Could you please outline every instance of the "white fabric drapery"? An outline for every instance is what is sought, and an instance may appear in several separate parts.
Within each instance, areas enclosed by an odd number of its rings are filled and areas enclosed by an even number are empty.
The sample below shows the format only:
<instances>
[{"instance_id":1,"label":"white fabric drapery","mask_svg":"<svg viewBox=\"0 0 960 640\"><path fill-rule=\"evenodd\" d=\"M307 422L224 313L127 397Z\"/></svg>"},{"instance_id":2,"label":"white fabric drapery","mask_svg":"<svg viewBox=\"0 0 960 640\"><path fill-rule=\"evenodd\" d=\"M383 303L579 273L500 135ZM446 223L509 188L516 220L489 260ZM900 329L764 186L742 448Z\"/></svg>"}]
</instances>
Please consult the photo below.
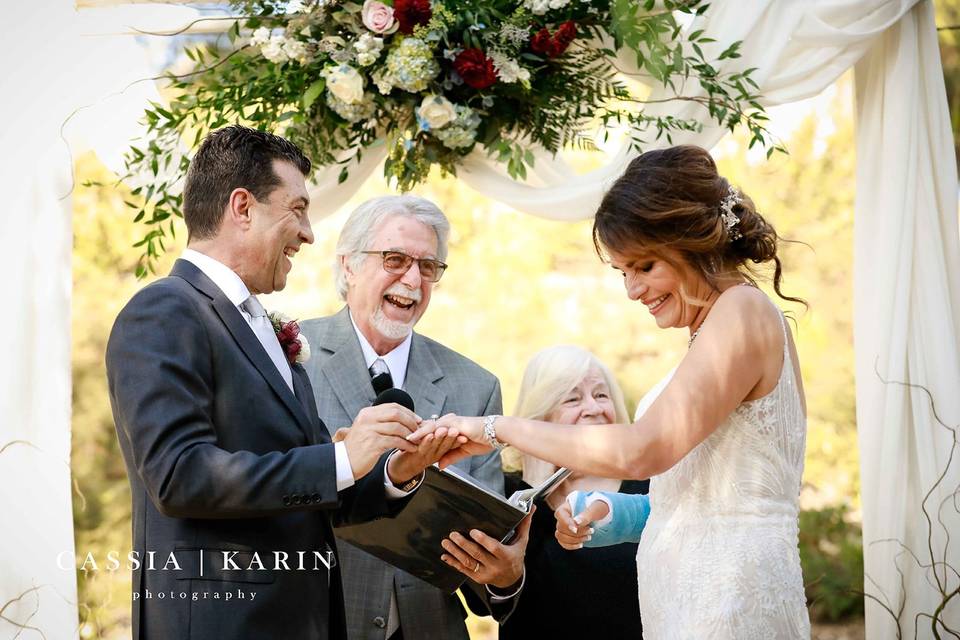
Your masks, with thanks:
<instances>
[{"instance_id":1,"label":"white fabric drapery","mask_svg":"<svg viewBox=\"0 0 960 640\"><path fill-rule=\"evenodd\" d=\"M956 171L930 0L715 0L702 25L721 47L734 40L745 41L737 68L754 67L766 105L784 104L817 94L852 66L856 66L858 160L854 286L858 416L867 592L897 609L904 597L903 637L912 637L916 613L933 611L939 600L928 576L887 539L901 540L923 559L928 535L920 504L948 459L950 436L935 420L922 394L883 380L922 384L933 393L939 413L949 425L960 423L960 311L960 249L958 245ZM11 249L0 254L0 262L13 279L10 310L2 316L3 347L8 360L0 383L0 445L14 439L32 440L42 451L16 444L0 455L0 483L19 490L3 492L3 513L18 513L17 527L5 527L0 552L0 603L33 586L55 580L62 602L76 601L72 573L44 573L58 552L71 548L68 476L64 468L69 456L69 242L68 203L50 194L63 194L68 161L48 152L42 162L19 162L7 175L28 173L29 179L13 180L3 192L21 206L7 211L1 227ZM527 184L514 182L480 152L469 157L458 175L474 189L528 213L557 220L590 217L606 185L620 174L633 154L622 148L599 170L578 176L561 160L540 153ZM50 25L72 13L68 2L45 0L31 4L38 20L17 31L56 45L62 69L49 68L37 87L57 87L62 114L88 101L90 90L71 80L77 55L87 56L91 76L114 55L97 49L97 40L80 41L70 24L61 24L51 39ZM317 178L314 215L325 215L343 204L381 163L384 149L366 151L363 165L352 167L350 180L337 186L338 167ZM75 636L75 608L46 605L33 619L51 638ZM896 638L894 626L882 608L870 602L867 609L867 638ZM19 83L26 105L2 120L8 124L52 99L26 81ZM702 133L678 135L674 140L712 147L724 132L708 125ZM934 511L960 482L955 467L927 503ZM960 569L956 543L944 553L945 536L935 531L931 541L941 560ZM699 114L695 105L670 103L649 108L677 115ZM52 141L60 119L47 117L32 124ZM100 141L101 157L115 168L116 144ZM123 88L126 80L98 85L100 96ZM31 45L14 39L8 60ZM960 627L960 611L956 605L947 612L954 628ZM23 619L33 608L27 603L11 612ZM30 149L21 137L5 149ZM8 240L37 237L43 242L34 245ZM61 89L65 86L83 88L82 97ZM98 0L98 4L127 4L127 0ZM6 136L26 133L7 126ZM42 499L30 492L44 486ZM926 624L918 637L931 637ZM960 532L956 517L947 524Z\"/></svg>"},{"instance_id":2,"label":"white fabric drapery","mask_svg":"<svg viewBox=\"0 0 960 640\"><path fill-rule=\"evenodd\" d=\"M106 162L115 163L128 140L133 136L147 99L160 99L153 83L142 83L117 96L129 82L152 75L142 47L132 37L98 39L83 35L91 26L90 17L77 14L70 1L39 0L6 9L11 27L0 45L3 60L16 61L4 70L0 106L0 188L5 204L0 220L0 269L6 283L0 321L0 488L0 637L65 639L79 636L75 554L86 551L74 548L70 465L71 373L70 350L73 157L69 153L96 141ZM80 112L61 134L61 126L75 108L95 105ZM96 27L116 30L113 26L97 23Z\"/></svg>"},{"instance_id":3,"label":"white fabric drapery","mask_svg":"<svg viewBox=\"0 0 960 640\"><path fill-rule=\"evenodd\" d=\"M908 389L897 382L923 386L931 393L937 414L951 427L960 425L960 248L958 241L956 166L931 2L921 2L877 40L856 66L857 152L854 273L854 326L865 567L869 580L865 589L896 611L905 596L901 627L905 637L912 637L916 615L933 613L941 598L930 570L922 570L899 543L912 551L924 565L936 562L939 579L947 592L958 587L960 515L951 494L960 486L958 461L947 467L954 435L937 423L924 391ZM877 604L869 602L866 633L869 638L894 638L896 629ZM944 616L954 631L960 628L960 605L954 601ZM920 638L933 638L929 618L920 618ZM945 470L944 482L925 499ZM952 547L948 547L948 531L954 535Z\"/></svg>"}]
</instances>

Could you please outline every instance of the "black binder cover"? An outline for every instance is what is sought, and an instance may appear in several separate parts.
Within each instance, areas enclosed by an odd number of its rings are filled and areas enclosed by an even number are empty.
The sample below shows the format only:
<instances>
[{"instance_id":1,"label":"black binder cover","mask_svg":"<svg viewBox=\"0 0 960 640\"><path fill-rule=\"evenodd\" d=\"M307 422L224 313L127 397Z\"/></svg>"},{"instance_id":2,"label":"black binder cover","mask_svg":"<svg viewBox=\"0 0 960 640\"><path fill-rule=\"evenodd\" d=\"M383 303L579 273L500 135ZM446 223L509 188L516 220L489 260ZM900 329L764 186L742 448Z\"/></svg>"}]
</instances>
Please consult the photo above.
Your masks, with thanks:
<instances>
[{"instance_id":1,"label":"black binder cover","mask_svg":"<svg viewBox=\"0 0 960 640\"><path fill-rule=\"evenodd\" d=\"M424 479L411 500L397 516L358 525L336 528L337 537L451 594L466 580L465 576L442 561L440 557L444 552L440 542L454 530L469 538L470 529L478 529L498 540L505 541L527 512L510 504L507 500L461 476L451 468L443 471L431 466L426 469Z\"/></svg>"}]
</instances>

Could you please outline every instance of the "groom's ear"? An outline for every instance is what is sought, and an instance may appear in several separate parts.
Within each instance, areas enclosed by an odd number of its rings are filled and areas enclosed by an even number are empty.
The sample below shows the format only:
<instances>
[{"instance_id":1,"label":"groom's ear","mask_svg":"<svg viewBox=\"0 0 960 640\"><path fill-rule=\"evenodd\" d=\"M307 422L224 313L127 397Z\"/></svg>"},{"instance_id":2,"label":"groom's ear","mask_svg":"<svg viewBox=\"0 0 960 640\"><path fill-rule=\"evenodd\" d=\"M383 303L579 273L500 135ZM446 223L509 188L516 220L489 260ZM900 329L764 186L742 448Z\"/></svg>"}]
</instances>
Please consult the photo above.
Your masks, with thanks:
<instances>
[{"instance_id":1,"label":"groom's ear","mask_svg":"<svg viewBox=\"0 0 960 640\"><path fill-rule=\"evenodd\" d=\"M252 219L252 214L251 210L256 201L252 193L248 190L242 187L238 187L230 193L224 217L224 222L241 229L246 230L250 227Z\"/></svg>"}]
</instances>

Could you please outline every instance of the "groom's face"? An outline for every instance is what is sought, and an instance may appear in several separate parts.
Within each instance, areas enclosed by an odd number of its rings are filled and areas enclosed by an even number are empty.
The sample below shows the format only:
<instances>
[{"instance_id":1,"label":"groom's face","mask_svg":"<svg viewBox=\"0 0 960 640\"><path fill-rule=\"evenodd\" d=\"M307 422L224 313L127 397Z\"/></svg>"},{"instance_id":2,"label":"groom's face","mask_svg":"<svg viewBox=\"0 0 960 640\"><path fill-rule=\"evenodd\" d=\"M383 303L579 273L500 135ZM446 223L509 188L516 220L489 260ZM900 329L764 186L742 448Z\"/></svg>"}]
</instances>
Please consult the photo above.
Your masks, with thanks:
<instances>
[{"instance_id":1,"label":"groom's face","mask_svg":"<svg viewBox=\"0 0 960 640\"><path fill-rule=\"evenodd\" d=\"M403 341L426 310L432 294L433 283L421 277L418 262L414 261L405 273L390 273L384 269L382 256L376 253L366 255L359 268L354 269L349 259L345 261L348 288L347 301L354 321L374 348L385 353ZM399 214L384 218L375 229L373 238L367 245L369 252L398 251L414 258L436 258L438 241L435 230L410 216Z\"/></svg>"},{"instance_id":2,"label":"groom's face","mask_svg":"<svg viewBox=\"0 0 960 640\"><path fill-rule=\"evenodd\" d=\"M245 270L248 276L245 280L253 293L267 293L284 289L292 265L292 261L303 243L312 243L314 238L307 211L309 203L304 177L296 166L288 162L273 160L273 169L280 182L263 201L254 199L250 209L250 222L245 260Z\"/></svg>"}]
</instances>

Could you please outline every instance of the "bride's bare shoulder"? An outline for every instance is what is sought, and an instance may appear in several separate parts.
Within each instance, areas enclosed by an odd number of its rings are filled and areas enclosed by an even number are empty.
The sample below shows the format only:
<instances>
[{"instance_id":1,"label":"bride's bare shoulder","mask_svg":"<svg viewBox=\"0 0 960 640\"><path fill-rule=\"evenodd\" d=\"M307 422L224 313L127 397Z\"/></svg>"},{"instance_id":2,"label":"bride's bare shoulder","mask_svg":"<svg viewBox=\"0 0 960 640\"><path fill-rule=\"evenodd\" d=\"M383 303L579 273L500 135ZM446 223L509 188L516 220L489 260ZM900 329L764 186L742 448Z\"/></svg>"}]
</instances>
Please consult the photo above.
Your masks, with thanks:
<instances>
[{"instance_id":1,"label":"bride's bare shoulder","mask_svg":"<svg viewBox=\"0 0 960 640\"><path fill-rule=\"evenodd\" d=\"M780 311L763 291L753 286L733 286L722 292L716 302L708 320L713 319L714 323L727 338L737 338L762 349L772 346L781 346L783 338Z\"/></svg>"}]
</instances>

